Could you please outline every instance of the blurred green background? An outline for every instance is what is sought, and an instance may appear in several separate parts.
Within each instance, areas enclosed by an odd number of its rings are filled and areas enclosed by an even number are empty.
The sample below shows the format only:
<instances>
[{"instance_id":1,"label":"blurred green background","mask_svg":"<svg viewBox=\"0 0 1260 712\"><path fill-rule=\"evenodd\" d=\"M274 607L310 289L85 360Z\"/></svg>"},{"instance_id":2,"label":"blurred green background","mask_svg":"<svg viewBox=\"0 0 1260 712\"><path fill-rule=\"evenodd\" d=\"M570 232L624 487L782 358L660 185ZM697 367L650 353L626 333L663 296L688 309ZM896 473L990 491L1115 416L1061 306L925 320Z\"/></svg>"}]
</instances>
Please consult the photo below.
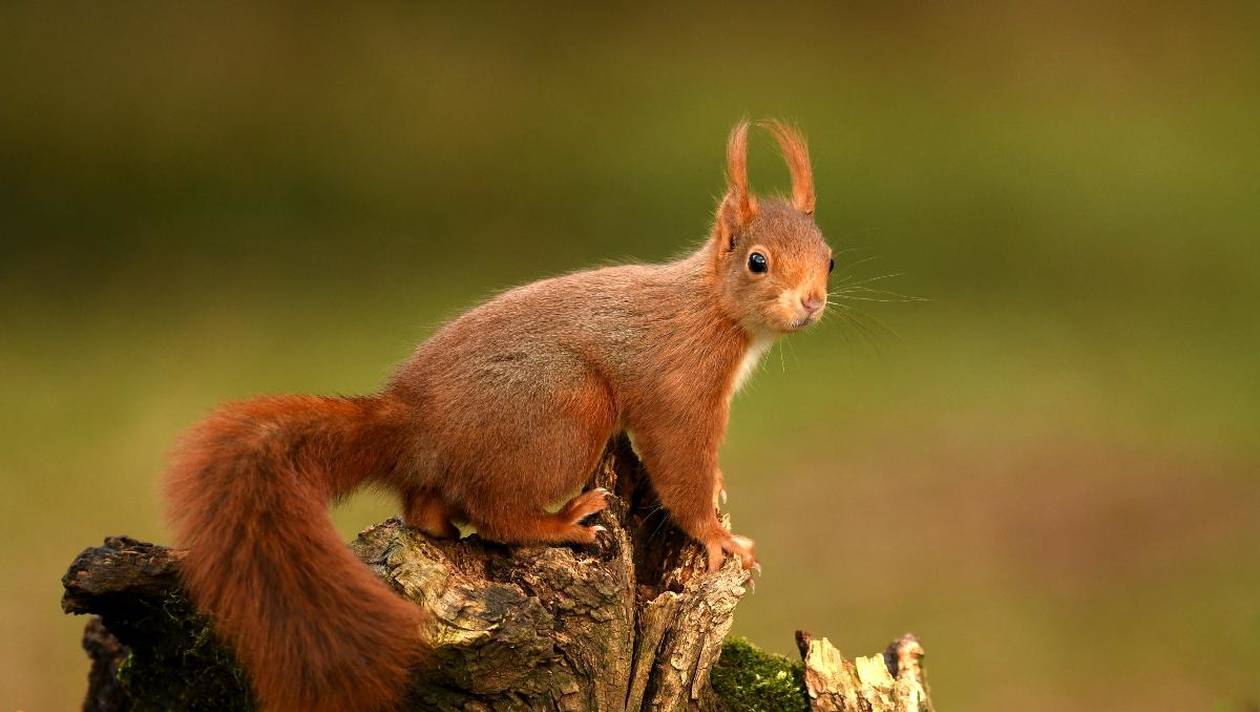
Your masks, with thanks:
<instances>
[{"instance_id":1,"label":"blurred green background","mask_svg":"<svg viewBox=\"0 0 1260 712\"><path fill-rule=\"evenodd\" d=\"M219 401L275 392L370 392L439 323L505 286L614 259L665 260L704 235L721 182L724 134L739 116L790 118L806 129L815 157L820 226L844 255L836 271L860 279L903 273L878 284L930 302L864 304L863 329L833 318L778 347L736 402L723 458L737 530L757 539L766 576L740 609L735 631L786 654L798 626L828 636L847 654L869 654L908 629L924 638L933 693L941 710L1238 709L1260 700L1260 321L1260 4L921 4L603 8L358 6L4 3L0 8L0 477L0 709L65 710L77 705L86 686L81 624L58 612L59 577L78 550L114 533L166 542L155 482L175 435ZM786 189L786 173L763 137L756 140L750 171L759 190ZM365 496L337 514L346 537L397 507Z\"/></svg>"}]
</instances>

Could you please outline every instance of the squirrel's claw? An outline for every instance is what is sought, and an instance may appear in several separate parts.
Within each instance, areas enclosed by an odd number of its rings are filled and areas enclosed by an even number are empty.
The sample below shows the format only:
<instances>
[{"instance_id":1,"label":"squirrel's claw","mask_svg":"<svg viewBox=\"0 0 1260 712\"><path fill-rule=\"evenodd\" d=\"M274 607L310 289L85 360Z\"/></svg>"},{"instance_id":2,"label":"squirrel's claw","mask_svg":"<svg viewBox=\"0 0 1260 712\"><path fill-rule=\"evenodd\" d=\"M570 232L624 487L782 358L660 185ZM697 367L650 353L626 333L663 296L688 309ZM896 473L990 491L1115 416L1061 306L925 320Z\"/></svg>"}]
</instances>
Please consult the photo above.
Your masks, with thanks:
<instances>
[{"instance_id":1,"label":"squirrel's claw","mask_svg":"<svg viewBox=\"0 0 1260 712\"><path fill-rule=\"evenodd\" d=\"M720 470L716 470L713 485L713 500L714 508L720 511L722 506L726 504L727 500L727 494L725 486L725 478Z\"/></svg>"},{"instance_id":2,"label":"squirrel's claw","mask_svg":"<svg viewBox=\"0 0 1260 712\"><path fill-rule=\"evenodd\" d=\"M750 569L756 564L755 547L754 542L749 538L734 534L730 534L726 541L723 545L723 549L738 556L744 569Z\"/></svg>"},{"instance_id":3,"label":"squirrel's claw","mask_svg":"<svg viewBox=\"0 0 1260 712\"><path fill-rule=\"evenodd\" d=\"M751 539L724 531L722 535L706 543L708 558L708 566L710 573L720 569L727 553L733 554L739 558L742 567L747 570L757 566L754 543Z\"/></svg>"}]
</instances>

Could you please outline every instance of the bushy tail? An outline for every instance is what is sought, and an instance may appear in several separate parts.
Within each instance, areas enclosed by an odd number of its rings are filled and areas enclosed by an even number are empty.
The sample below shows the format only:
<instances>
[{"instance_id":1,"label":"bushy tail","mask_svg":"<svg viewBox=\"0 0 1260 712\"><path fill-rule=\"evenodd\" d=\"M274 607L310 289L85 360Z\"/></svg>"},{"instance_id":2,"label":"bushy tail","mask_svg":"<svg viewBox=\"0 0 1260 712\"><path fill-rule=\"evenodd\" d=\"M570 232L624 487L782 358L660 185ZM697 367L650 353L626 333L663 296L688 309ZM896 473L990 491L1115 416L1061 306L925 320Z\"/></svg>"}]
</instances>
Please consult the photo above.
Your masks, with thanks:
<instances>
[{"instance_id":1,"label":"bushy tail","mask_svg":"<svg viewBox=\"0 0 1260 712\"><path fill-rule=\"evenodd\" d=\"M421 609L393 594L341 541L328 514L329 501L347 495L369 477L391 478L405 457L406 428L396 406L381 398L331 398L294 396L258 399L223 407L190 432L177 451L165 482L170 515L182 543L190 548L181 568L185 585L197 606L212 615L217 632L232 646L249 674L263 710L381 710L395 706L412 668L425 654L419 634Z\"/></svg>"}]
</instances>

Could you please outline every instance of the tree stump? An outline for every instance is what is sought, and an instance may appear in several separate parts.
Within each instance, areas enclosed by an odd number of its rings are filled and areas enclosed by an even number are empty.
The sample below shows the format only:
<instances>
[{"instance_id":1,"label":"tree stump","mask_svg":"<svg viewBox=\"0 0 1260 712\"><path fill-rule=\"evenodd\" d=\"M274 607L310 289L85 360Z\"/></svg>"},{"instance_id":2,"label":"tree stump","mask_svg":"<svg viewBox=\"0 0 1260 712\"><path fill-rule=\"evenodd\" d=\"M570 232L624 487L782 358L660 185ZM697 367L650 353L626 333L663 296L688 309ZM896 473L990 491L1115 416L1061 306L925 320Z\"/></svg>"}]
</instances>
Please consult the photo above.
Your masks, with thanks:
<instances>
[{"instance_id":1,"label":"tree stump","mask_svg":"<svg viewBox=\"0 0 1260 712\"><path fill-rule=\"evenodd\" d=\"M888 680L826 672L849 670L817 642L817 653L807 645L804 668L741 643L728 643L726 660L719 661L735 607L748 588L749 576L732 557L719 572L707 574L704 549L675 528L659 505L627 439L611 442L590 482L616 493L596 521L607 529L591 547L503 546L472 536L457 540L433 540L393 519L364 530L350 546L391 588L431 613L425 637L435 645L434 665L416 674L405 698L408 710L651 710L798 709L926 712L926 699L917 662L883 670L894 690L885 696L899 706L834 706L883 696L854 697L839 690L844 681L884 685ZM216 642L209 622L182 596L177 573L182 551L113 536L78 557L64 577L63 610L91 614L83 644L93 662L84 710L244 710L254 708L247 678L228 649ZM899 693L903 681L923 694Z\"/></svg>"}]
</instances>

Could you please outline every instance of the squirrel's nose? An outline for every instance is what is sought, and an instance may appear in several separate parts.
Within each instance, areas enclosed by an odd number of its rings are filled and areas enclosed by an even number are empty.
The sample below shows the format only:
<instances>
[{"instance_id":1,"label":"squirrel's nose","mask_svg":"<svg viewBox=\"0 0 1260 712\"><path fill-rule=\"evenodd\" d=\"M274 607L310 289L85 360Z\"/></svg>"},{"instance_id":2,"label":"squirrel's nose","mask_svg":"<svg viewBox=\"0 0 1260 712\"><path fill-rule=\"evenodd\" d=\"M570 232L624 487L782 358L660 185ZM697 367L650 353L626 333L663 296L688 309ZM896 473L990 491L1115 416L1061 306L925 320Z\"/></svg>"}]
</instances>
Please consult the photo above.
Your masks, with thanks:
<instances>
[{"instance_id":1,"label":"squirrel's nose","mask_svg":"<svg viewBox=\"0 0 1260 712\"><path fill-rule=\"evenodd\" d=\"M811 295L810 297L801 296L801 304L811 315L821 309L825 303L824 297Z\"/></svg>"}]
</instances>

